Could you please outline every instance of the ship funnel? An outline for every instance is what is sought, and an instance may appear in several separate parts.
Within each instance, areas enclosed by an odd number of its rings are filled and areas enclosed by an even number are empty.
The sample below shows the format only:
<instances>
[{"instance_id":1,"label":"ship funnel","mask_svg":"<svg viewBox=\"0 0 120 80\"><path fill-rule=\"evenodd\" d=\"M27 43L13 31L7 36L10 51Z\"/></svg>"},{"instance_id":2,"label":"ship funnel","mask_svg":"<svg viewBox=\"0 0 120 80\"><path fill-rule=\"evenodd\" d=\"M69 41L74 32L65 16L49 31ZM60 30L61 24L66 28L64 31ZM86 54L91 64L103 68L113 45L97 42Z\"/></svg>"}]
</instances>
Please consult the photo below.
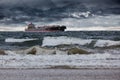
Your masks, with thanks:
<instances>
[{"instance_id":1,"label":"ship funnel","mask_svg":"<svg viewBox=\"0 0 120 80\"><path fill-rule=\"evenodd\" d=\"M33 23L29 23L31 24L28 24L28 29L35 29L35 25Z\"/></svg>"}]
</instances>

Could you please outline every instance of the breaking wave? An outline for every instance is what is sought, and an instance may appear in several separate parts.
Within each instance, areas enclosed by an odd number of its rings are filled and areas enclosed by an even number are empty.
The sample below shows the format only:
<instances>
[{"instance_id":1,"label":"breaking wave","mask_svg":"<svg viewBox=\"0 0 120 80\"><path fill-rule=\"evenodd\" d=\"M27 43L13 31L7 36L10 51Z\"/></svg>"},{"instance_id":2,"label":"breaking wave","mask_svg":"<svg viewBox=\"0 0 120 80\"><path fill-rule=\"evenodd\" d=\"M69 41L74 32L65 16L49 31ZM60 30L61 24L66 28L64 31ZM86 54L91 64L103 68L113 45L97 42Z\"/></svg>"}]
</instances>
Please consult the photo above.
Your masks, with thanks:
<instances>
[{"instance_id":1,"label":"breaking wave","mask_svg":"<svg viewBox=\"0 0 120 80\"><path fill-rule=\"evenodd\" d=\"M4 40L6 41L4 42L14 42L18 43L22 42L31 41L38 40L36 39L18 39L12 38L8 38Z\"/></svg>"},{"instance_id":2,"label":"breaking wave","mask_svg":"<svg viewBox=\"0 0 120 80\"><path fill-rule=\"evenodd\" d=\"M91 43L92 40L88 39L90 40L86 40L78 38L75 38L63 36L61 37L46 37L44 38L42 46L48 46L46 45L51 46L53 46L63 44L78 44L83 45Z\"/></svg>"},{"instance_id":3,"label":"breaking wave","mask_svg":"<svg viewBox=\"0 0 120 80\"><path fill-rule=\"evenodd\" d=\"M64 36L60 36L62 37L45 37L43 40L42 46L55 46L63 44L76 44L84 46L90 46L91 44L91 47L113 47L111 46L116 47L120 47L120 41L105 40L95 39L86 39L76 38Z\"/></svg>"},{"instance_id":4,"label":"breaking wave","mask_svg":"<svg viewBox=\"0 0 120 80\"><path fill-rule=\"evenodd\" d=\"M120 48L120 41L116 41L108 40L97 40L96 45L95 43L94 47L106 47L115 46L119 46Z\"/></svg>"},{"instance_id":5,"label":"breaking wave","mask_svg":"<svg viewBox=\"0 0 120 80\"><path fill-rule=\"evenodd\" d=\"M57 66L68 66L70 68L120 68L120 55L113 55L108 53L100 54L99 53L86 55L85 54L81 55L58 55L60 54L56 55L26 55L22 56L24 55L15 54L14 52L8 51L6 52L10 55L6 56L1 56L0 59L0 68L49 68Z\"/></svg>"}]
</instances>

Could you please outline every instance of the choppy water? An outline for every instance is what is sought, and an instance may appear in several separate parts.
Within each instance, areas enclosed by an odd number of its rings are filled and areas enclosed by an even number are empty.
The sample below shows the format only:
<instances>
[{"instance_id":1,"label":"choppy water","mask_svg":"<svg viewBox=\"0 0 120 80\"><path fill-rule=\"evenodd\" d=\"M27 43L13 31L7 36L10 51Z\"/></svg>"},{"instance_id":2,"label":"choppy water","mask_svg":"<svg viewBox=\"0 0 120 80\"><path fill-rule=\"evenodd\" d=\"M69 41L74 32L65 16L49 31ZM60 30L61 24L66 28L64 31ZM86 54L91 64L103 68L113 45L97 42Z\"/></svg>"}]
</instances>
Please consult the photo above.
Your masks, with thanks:
<instances>
[{"instance_id":1,"label":"choppy water","mask_svg":"<svg viewBox=\"0 0 120 80\"><path fill-rule=\"evenodd\" d=\"M0 55L0 62L1 68L45 68L59 66L67 66L73 68L89 68L93 67L98 68L120 68L120 31L68 31L64 32L45 32L41 33L21 32L0 32L0 49L5 50L8 55L2 56L4 55ZM76 47L82 49L91 53L87 55L86 54L78 55L66 55L68 54L64 51L71 48L75 48ZM30 49L34 46L37 51L37 55L26 55L25 54L26 53L30 51ZM56 56L52 54L55 49ZM47 48L43 49L38 46L45 47ZM17 54L21 53L19 55ZM21 55L22 54L24 54L24 55Z\"/></svg>"},{"instance_id":2,"label":"choppy water","mask_svg":"<svg viewBox=\"0 0 120 80\"><path fill-rule=\"evenodd\" d=\"M20 1L13 1L9 2L8 0L4 1L2 0L2 2L0 6L0 31L24 31L26 25L32 22L37 26L40 25L63 25L67 26L67 30L64 32L35 33L27 32L0 32L0 63L0 68L9 67L13 68L14 67L18 67L18 68L22 67L39 68L53 66L59 66L80 67L106 67L104 68L115 67L120 68L120 14L120 10L119 1L114 0L106 0L108 1L102 0L100 1L94 0L89 1L85 0L51 0L40 0L36 1L32 0L25 0L18 5L15 5ZM88 52L91 54L80 54L68 55L69 50L73 48L79 48L77 49L86 50L82 52ZM32 52L32 49L36 54L33 55L27 54ZM1 55L1 54L5 54L2 52L4 52L8 55ZM26 6L23 4L28 4L29 3L30 4ZM34 4L32 3L35 2ZM10 3L9 5L7 4ZM102 30L104 31L99 31Z\"/></svg>"},{"instance_id":3,"label":"choppy water","mask_svg":"<svg viewBox=\"0 0 120 80\"><path fill-rule=\"evenodd\" d=\"M115 42L120 41L120 31L67 31L65 32L47 32L39 33L23 32L0 32L0 49L18 49L26 47L34 46L35 45L39 45L41 46L43 42L46 37L57 37L58 39L58 41L61 36L64 37L62 36L66 37L66 38L62 38L64 44L67 43L63 40L67 40L66 39L67 37L68 41L72 40L76 40L77 37L78 40L76 41L80 41L80 39L83 39L83 43L86 40L92 39L95 40L101 40L105 41L106 40L117 41ZM26 39L24 40L22 42L22 39ZM34 40L29 40L29 39L33 39ZM11 39L12 38L13 38L15 39ZM10 41L12 40L12 42ZM17 40L19 41L16 41Z\"/></svg>"}]
</instances>

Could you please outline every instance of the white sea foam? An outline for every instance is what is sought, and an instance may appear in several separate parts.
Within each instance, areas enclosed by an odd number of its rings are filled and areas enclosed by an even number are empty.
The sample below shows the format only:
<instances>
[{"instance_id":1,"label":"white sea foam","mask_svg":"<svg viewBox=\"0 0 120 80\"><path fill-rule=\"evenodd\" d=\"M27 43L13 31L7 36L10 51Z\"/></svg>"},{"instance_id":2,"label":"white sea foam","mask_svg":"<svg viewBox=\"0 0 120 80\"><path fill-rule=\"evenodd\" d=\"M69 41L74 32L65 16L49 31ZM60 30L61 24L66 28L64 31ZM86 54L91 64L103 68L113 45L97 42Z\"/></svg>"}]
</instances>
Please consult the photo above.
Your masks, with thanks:
<instances>
[{"instance_id":1,"label":"white sea foam","mask_svg":"<svg viewBox=\"0 0 120 80\"><path fill-rule=\"evenodd\" d=\"M33 46L27 49L23 49L11 51L9 50L8 50L4 52L8 55L14 55L18 54L23 55L28 55L26 54L30 55L28 54L35 55L53 55L57 54L62 55L67 55L68 54L67 51L60 50L56 48L54 49L47 48L38 46Z\"/></svg>"},{"instance_id":2,"label":"white sea foam","mask_svg":"<svg viewBox=\"0 0 120 80\"><path fill-rule=\"evenodd\" d=\"M70 37L63 36L59 37L46 37L43 39L43 43L42 46L54 46L62 44L76 44L83 45L91 43L92 39L87 39L89 40L85 39L76 38Z\"/></svg>"},{"instance_id":3,"label":"white sea foam","mask_svg":"<svg viewBox=\"0 0 120 80\"><path fill-rule=\"evenodd\" d=\"M23 55L25 56L21 55L12 55L0 56L0 68L46 68L54 66L68 66L74 68L82 68L80 67L87 68L91 68L89 67L95 68L93 67L98 68L120 68L120 55L114 55L107 53L103 54L97 54L81 55ZM11 55L11 52L10 53Z\"/></svg>"},{"instance_id":4,"label":"white sea foam","mask_svg":"<svg viewBox=\"0 0 120 80\"><path fill-rule=\"evenodd\" d=\"M4 42L23 42L27 41L38 40L36 39L18 39L12 38L8 38L4 40L6 41Z\"/></svg>"},{"instance_id":5,"label":"white sea foam","mask_svg":"<svg viewBox=\"0 0 120 80\"><path fill-rule=\"evenodd\" d=\"M108 40L97 40L96 45L95 43L94 47L104 47L115 46L120 45L120 41L116 41Z\"/></svg>"},{"instance_id":6,"label":"white sea foam","mask_svg":"<svg viewBox=\"0 0 120 80\"><path fill-rule=\"evenodd\" d=\"M5 51L6 54L9 54L7 55L0 55L0 68L48 68L56 66L68 66L72 68L120 68L120 55L119 51L118 54L112 54L110 53L112 52L116 53L116 50L112 50L108 51L108 50L103 53L95 52L97 53L91 54L93 53L89 54L84 54L78 55L80 54L72 55L67 55L67 52L66 51L62 51L55 49L44 48L39 46L34 46L30 48L25 50L9 51ZM36 54L32 55L33 54L26 54L29 52L33 49L34 47L36 50ZM53 55L54 52L56 52L57 53Z\"/></svg>"},{"instance_id":7,"label":"white sea foam","mask_svg":"<svg viewBox=\"0 0 120 80\"><path fill-rule=\"evenodd\" d=\"M54 46L62 44L72 44L85 45L90 45L88 44L93 43L91 42L95 40L93 39L86 39L76 38L70 37L63 36L59 37L46 37L43 39L43 43L42 46ZM96 41L93 47L106 47L115 46L119 46L120 45L120 41L104 40L96 40Z\"/></svg>"}]
</instances>

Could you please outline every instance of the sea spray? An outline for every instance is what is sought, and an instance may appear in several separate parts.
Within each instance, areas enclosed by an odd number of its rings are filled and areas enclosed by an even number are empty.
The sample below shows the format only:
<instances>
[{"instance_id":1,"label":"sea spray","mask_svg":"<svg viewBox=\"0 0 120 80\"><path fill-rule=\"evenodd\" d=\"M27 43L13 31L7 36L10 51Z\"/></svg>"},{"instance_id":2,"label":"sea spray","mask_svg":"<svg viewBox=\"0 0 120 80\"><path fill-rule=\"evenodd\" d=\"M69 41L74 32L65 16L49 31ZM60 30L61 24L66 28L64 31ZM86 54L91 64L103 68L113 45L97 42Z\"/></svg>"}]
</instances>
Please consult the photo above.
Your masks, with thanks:
<instances>
[{"instance_id":1,"label":"sea spray","mask_svg":"<svg viewBox=\"0 0 120 80\"><path fill-rule=\"evenodd\" d=\"M65 31L67 32L48 33L36 33L16 32L0 32L0 35L4 37L0 37L0 49L5 51L5 54L8 54L6 55L0 55L0 68L49 68L59 66L67 66L73 68L120 68L120 49L119 45L120 37L119 39L120 32L118 31L90 31L92 32L86 31ZM37 40L28 41L20 42L5 42L5 38L6 39L9 38L19 39L18 41L22 39L39 39ZM76 51L74 55L73 53L69 55L68 56L68 51L71 49L73 49L75 48L89 52L89 54L80 54L77 52ZM60 40L64 42L65 43L60 42Z\"/></svg>"},{"instance_id":2,"label":"sea spray","mask_svg":"<svg viewBox=\"0 0 120 80\"><path fill-rule=\"evenodd\" d=\"M93 68L91 69L96 68L120 68L120 55L114 55L107 53L103 54L95 53L97 54L93 54L85 55L86 54L78 55L79 54L75 55L23 55L25 56L19 55L14 55L4 56L0 56L0 68L51 68L57 66L66 66L74 68Z\"/></svg>"},{"instance_id":3,"label":"sea spray","mask_svg":"<svg viewBox=\"0 0 120 80\"><path fill-rule=\"evenodd\" d=\"M34 46L27 49L23 50L12 51L15 52L13 53L20 54L33 55L49 55L62 54L67 54L67 52L66 51L62 51L58 49L54 49L48 48L38 46Z\"/></svg>"}]
</instances>

